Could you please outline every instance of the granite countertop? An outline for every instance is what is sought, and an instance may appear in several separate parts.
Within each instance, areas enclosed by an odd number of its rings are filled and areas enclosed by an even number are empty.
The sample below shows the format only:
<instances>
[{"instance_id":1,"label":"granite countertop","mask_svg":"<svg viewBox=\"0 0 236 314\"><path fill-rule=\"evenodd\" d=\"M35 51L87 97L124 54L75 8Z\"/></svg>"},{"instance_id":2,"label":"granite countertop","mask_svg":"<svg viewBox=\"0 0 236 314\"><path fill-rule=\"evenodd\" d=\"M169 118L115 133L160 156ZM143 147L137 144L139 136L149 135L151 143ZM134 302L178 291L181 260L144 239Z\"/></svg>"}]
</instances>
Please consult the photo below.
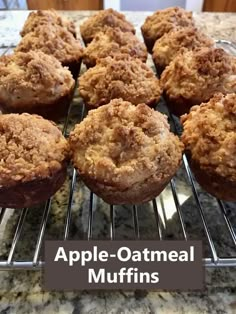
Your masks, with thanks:
<instances>
[{"instance_id":1,"label":"granite countertop","mask_svg":"<svg viewBox=\"0 0 236 314\"><path fill-rule=\"evenodd\" d=\"M31 314L36 313L71 313L75 314L84 313L98 314L111 313L169 314L180 313L212 313L236 313L236 268L212 269L207 268L206 273L206 279L205 290L198 292L149 292L140 290L135 292L117 291L45 292L42 288L42 272L21 270L15 271L0 271L0 314L17 313ZM222 217L215 200L199 189L199 194L214 242L218 253L226 256L235 255L235 248L230 242L222 221ZM191 239L205 238L201 225L191 189L182 167L177 174L175 180L182 210L184 214L187 231ZM226 14L200 13L194 15L197 25L213 38L230 40L236 42L236 14ZM70 232L70 239L82 239L86 237L89 199L89 192L78 179L76 185L72 207L72 218ZM65 216L68 200L69 179L71 175L69 170L68 178L61 190L54 196L46 231L46 239L62 239ZM32 259L33 252L42 215L42 208L38 207L28 211L21 237L14 258L18 260ZM28 11L17 11L5 12L1 11L0 16L0 47L9 46L15 46L20 39L19 32L28 14ZM166 239L181 238L181 233L169 186L158 200L158 205L166 210L166 215L163 219L163 234ZM0 228L0 260L6 258L19 216L19 210L7 210ZM109 239L109 207L95 197L94 202L94 217L93 238L98 239ZM117 206L116 211L116 239L134 239L134 234L131 208L127 206ZM150 203L138 208L138 213L140 220L140 233L142 239L154 239L157 235L153 214ZM151 12L127 12L127 18L137 27L137 35L141 36L140 27L146 17ZM81 101L76 94L71 112L69 128L77 121L81 108ZM77 26L93 12L86 11L62 12L75 21ZM232 223L236 226L236 204L226 204ZM204 253L209 254L206 246ZM148 64L152 65L150 59Z\"/></svg>"}]
</instances>

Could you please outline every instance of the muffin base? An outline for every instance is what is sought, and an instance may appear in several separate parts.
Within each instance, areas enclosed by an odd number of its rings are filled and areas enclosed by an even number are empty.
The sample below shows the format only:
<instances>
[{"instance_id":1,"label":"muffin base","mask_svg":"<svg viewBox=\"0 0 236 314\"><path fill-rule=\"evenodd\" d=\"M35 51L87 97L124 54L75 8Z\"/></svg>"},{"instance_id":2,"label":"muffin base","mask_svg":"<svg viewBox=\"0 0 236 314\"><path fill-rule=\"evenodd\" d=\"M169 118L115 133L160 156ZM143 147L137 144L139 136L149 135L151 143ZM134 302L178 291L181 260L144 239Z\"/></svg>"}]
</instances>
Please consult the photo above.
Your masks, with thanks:
<instances>
[{"instance_id":1,"label":"muffin base","mask_svg":"<svg viewBox=\"0 0 236 314\"><path fill-rule=\"evenodd\" d=\"M200 164L192 159L190 155L191 154L187 154L190 165L190 167L197 181L205 191L219 199L221 199L225 201L236 201L236 182L231 181L226 178L222 176L221 176L213 171L212 172L208 172L200 167Z\"/></svg>"},{"instance_id":2,"label":"muffin base","mask_svg":"<svg viewBox=\"0 0 236 314\"><path fill-rule=\"evenodd\" d=\"M145 44L147 49L148 53L152 54L152 50L155 42L156 41L147 37L142 33L144 41Z\"/></svg>"},{"instance_id":3,"label":"muffin base","mask_svg":"<svg viewBox=\"0 0 236 314\"><path fill-rule=\"evenodd\" d=\"M57 192L57 190L61 187L64 182L66 178L67 172L67 166L65 162L60 170L59 170L51 176L46 178L39 178L26 182L19 182L13 185L8 187L3 185L0 189L0 207L7 208L20 208L31 207L40 204L44 202Z\"/></svg>"},{"instance_id":4,"label":"muffin base","mask_svg":"<svg viewBox=\"0 0 236 314\"><path fill-rule=\"evenodd\" d=\"M153 62L155 66L156 72L159 78L160 78L161 75L165 68L164 66L160 66L155 63L153 59Z\"/></svg>"},{"instance_id":5,"label":"muffin base","mask_svg":"<svg viewBox=\"0 0 236 314\"><path fill-rule=\"evenodd\" d=\"M160 182L150 179L146 181L140 183L125 190L119 190L118 188L101 183L87 176L80 173L81 178L87 187L106 202L106 203L115 205L130 204L141 204L150 201L156 197L162 192L173 176L174 174L165 179Z\"/></svg>"},{"instance_id":6,"label":"muffin base","mask_svg":"<svg viewBox=\"0 0 236 314\"><path fill-rule=\"evenodd\" d=\"M80 61L64 62L62 62L62 65L68 67L74 79L75 80L79 79L78 78L81 66L82 60L78 60Z\"/></svg>"},{"instance_id":7,"label":"muffin base","mask_svg":"<svg viewBox=\"0 0 236 314\"><path fill-rule=\"evenodd\" d=\"M167 92L163 92L163 98L164 98L169 109L171 113L179 117L184 114L189 112L192 106L199 105L201 104L201 101L197 102L197 101L189 99L187 99L181 96L177 99L170 99L170 97L165 93Z\"/></svg>"},{"instance_id":8,"label":"muffin base","mask_svg":"<svg viewBox=\"0 0 236 314\"><path fill-rule=\"evenodd\" d=\"M30 104L23 106L17 107L13 107L6 104L0 101L0 110L4 113L21 113L26 112L32 114L37 114L47 119L51 120L56 121L66 116L71 102L73 97L74 92L74 88L66 95L63 96L51 103Z\"/></svg>"}]
</instances>

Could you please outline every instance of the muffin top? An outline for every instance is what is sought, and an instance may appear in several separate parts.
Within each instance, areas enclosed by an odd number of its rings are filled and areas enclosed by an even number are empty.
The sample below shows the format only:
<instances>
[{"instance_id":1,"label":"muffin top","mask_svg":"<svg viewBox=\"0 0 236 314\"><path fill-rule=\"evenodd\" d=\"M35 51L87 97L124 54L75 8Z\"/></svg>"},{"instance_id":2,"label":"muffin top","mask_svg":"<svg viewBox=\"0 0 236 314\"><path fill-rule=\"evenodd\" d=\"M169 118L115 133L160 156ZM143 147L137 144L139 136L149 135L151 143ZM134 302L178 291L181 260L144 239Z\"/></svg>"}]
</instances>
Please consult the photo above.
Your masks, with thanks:
<instances>
[{"instance_id":1,"label":"muffin top","mask_svg":"<svg viewBox=\"0 0 236 314\"><path fill-rule=\"evenodd\" d=\"M146 38L150 38L154 41L162 36L166 33L178 26L184 27L189 26L194 26L194 22L192 16L192 12L189 12L179 7L170 7L163 10L156 11L155 13L147 17L144 23L141 28L143 34Z\"/></svg>"},{"instance_id":2,"label":"muffin top","mask_svg":"<svg viewBox=\"0 0 236 314\"><path fill-rule=\"evenodd\" d=\"M145 64L138 59L134 59L128 56L122 55L115 58L108 57L100 60L95 67L92 68L85 72L79 79L79 90L80 94L87 104L92 107L96 107L108 103L111 99L120 98L131 102L136 105L140 103L152 104L154 102L159 100L161 93L159 82L152 70Z\"/></svg>"},{"instance_id":3,"label":"muffin top","mask_svg":"<svg viewBox=\"0 0 236 314\"><path fill-rule=\"evenodd\" d=\"M74 38L72 34L62 27L57 25L40 25L33 31L25 35L20 42L16 48L15 51L27 52L31 50L40 50L47 54L52 55L62 63L77 61L81 59L83 51L80 42Z\"/></svg>"},{"instance_id":4,"label":"muffin top","mask_svg":"<svg viewBox=\"0 0 236 314\"><path fill-rule=\"evenodd\" d=\"M23 105L35 103L42 103L43 100L48 103L68 93L73 88L75 83L69 70L61 65L61 63L52 56L47 55L40 51L31 51L27 53L19 52L11 55L0 57L0 100L10 105Z\"/></svg>"},{"instance_id":5,"label":"muffin top","mask_svg":"<svg viewBox=\"0 0 236 314\"><path fill-rule=\"evenodd\" d=\"M217 48L205 48L198 49L194 51L187 51L182 54L177 55L175 59L167 66L161 76L161 83L166 93L172 100L181 97L192 100L199 104L204 101L208 101L214 94L216 92L230 93L236 91L236 63L232 56L226 53L223 49Z\"/></svg>"},{"instance_id":6,"label":"muffin top","mask_svg":"<svg viewBox=\"0 0 236 314\"><path fill-rule=\"evenodd\" d=\"M165 34L155 42L153 49L153 59L156 65L163 67L163 68L171 62L176 56L179 52L183 52L185 50L193 50L200 47L214 47L214 41L204 34L195 28L191 26L189 27L178 27L170 32Z\"/></svg>"},{"instance_id":7,"label":"muffin top","mask_svg":"<svg viewBox=\"0 0 236 314\"><path fill-rule=\"evenodd\" d=\"M56 172L62 168L62 163L68 158L69 152L68 144L59 129L51 122L42 118L40 116L23 113L24 114L10 114L0 115L0 186L11 186L17 183L30 181L34 179L51 176Z\"/></svg>"},{"instance_id":8,"label":"muffin top","mask_svg":"<svg viewBox=\"0 0 236 314\"><path fill-rule=\"evenodd\" d=\"M121 99L114 99L110 103L95 110L90 111L88 115L81 123L76 125L75 129L70 134L69 141L72 151L74 165L78 168L81 174L91 176L100 183L118 187L120 189L124 189L131 188L134 184L148 180L156 175L160 180L165 180L173 173L180 162L183 146L177 137L169 131L169 125L165 116L143 104L135 106L128 102Z\"/></svg>"},{"instance_id":9,"label":"muffin top","mask_svg":"<svg viewBox=\"0 0 236 314\"><path fill-rule=\"evenodd\" d=\"M192 107L190 114L180 117L184 127L184 131L182 135L182 140L185 144L186 150L190 151L192 158L200 164L200 167L207 170L216 172L218 175L229 178L231 180L236 180L236 98L236 94L229 94L225 96L219 92L207 103Z\"/></svg>"},{"instance_id":10,"label":"muffin top","mask_svg":"<svg viewBox=\"0 0 236 314\"><path fill-rule=\"evenodd\" d=\"M141 61L146 62L147 56L147 52L146 47L144 43L140 42L136 36L129 32L123 32L118 28L105 27L104 32L97 33L91 43L87 47L84 51L84 55L83 62L89 66L93 66L96 64L96 60L109 56L113 56L119 54L127 54L135 58L139 58Z\"/></svg>"},{"instance_id":11,"label":"muffin top","mask_svg":"<svg viewBox=\"0 0 236 314\"><path fill-rule=\"evenodd\" d=\"M20 33L22 37L26 35L26 34L35 30L35 28L41 25L46 25L48 26L49 24L54 25L58 25L63 27L74 35L76 35L76 33L75 26L73 22L61 17L62 16L58 15L56 11L52 9L48 10L40 10L32 12L29 14L21 32Z\"/></svg>"},{"instance_id":12,"label":"muffin top","mask_svg":"<svg viewBox=\"0 0 236 314\"><path fill-rule=\"evenodd\" d=\"M126 32L130 32L135 33L135 31L134 27L131 23L126 20L125 15L118 12L112 9L108 9L100 11L96 14L95 14L86 20L80 27L81 37L82 35L83 40L87 43L91 42L93 38L94 38L96 33L103 31L104 27L105 26L109 26L112 28L117 27L122 30L120 31Z\"/></svg>"}]
</instances>

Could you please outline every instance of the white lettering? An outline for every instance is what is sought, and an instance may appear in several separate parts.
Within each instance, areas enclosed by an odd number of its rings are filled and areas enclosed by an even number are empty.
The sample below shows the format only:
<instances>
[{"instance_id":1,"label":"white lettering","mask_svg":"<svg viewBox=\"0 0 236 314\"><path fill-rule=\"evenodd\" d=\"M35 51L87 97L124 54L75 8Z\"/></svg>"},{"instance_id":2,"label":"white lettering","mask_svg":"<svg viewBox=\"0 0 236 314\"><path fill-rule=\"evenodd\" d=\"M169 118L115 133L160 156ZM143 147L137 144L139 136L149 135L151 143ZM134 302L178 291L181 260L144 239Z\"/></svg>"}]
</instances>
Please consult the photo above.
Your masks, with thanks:
<instances>
[{"instance_id":1,"label":"white lettering","mask_svg":"<svg viewBox=\"0 0 236 314\"><path fill-rule=\"evenodd\" d=\"M171 262L175 262L178 261L178 252L174 251L170 251L168 254L168 257Z\"/></svg>"},{"instance_id":2,"label":"white lettering","mask_svg":"<svg viewBox=\"0 0 236 314\"><path fill-rule=\"evenodd\" d=\"M88 269L88 282L90 283L94 282L95 283L104 283L105 281L105 269L99 269L98 273L96 274L94 269Z\"/></svg>"},{"instance_id":3,"label":"white lettering","mask_svg":"<svg viewBox=\"0 0 236 314\"><path fill-rule=\"evenodd\" d=\"M131 256L131 250L127 247L121 247L117 252L117 257L121 262L125 262L129 260L130 260ZM124 256L122 256L123 251L125 253L127 254Z\"/></svg>"},{"instance_id":4,"label":"white lettering","mask_svg":"<svg viewBox=\"0 0 236 314\"><path fill-rule=\"evenodd\" d=\"M158 283L159 281L159 273L158 272L154 272L152 273L151 274L151 283Z\"/></svg>"},{"instance_id":5,"label":"white lettering","mask_svg":"<svg viewBox=\"0 0 236 314\"><path fill-rule=\"evenodd\" d=\"M58 249L55 257L54 260L56 262L60 259L64 260L64 261L68 262L68 259L66 255L65 251L63 247L59 247Z\"/></svg>"},{"instance_id":6,"label":"white lettering","mask_svg":"<svg viewBox=\"0 0 236 314\"><path fill-rule=\"evenodd\" d=\"M93 256L92 252L90 251L82 251L81 254L81 265L84 266L85 266L86 263L92 260Z\"/></svg>"},{"instance_id":7,"label":"white lettering","mask_svg":"<svg viewBox=\"0 0 236 314\"><path fill-rule=\"evenodd\" d=\"M108 257L109 255L107 251L102 251L100 252L99 253L99 259L101 262L105 262L108 261Z\"/></svg>"},{"instance_id":8,"label":"white lettering","mask_svg":"<svg viewBox=\"0 0 236 314\"><path fill-rule=\"evenodd\" d=\"M80 257L80 255L79 251L69 251L69 266L73 266L74 262L75 262L79 261Z\"/></svg>"}]
</instances>

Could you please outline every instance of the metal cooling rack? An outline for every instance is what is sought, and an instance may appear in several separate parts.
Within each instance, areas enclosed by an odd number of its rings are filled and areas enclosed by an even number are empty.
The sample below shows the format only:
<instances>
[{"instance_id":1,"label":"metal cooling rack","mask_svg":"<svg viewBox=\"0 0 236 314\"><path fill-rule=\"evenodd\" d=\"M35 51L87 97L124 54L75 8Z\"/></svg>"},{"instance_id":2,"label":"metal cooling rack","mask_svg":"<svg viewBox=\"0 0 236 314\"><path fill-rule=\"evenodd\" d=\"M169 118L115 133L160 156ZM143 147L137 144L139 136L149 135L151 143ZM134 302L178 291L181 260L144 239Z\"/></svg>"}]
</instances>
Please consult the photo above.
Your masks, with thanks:
<instances>
[{"instance_id":1,"label":"metal cooling rack","mask_svg":"<svg viewBox=\"0 0 236 314\"><path fill-rule=\"evenodd\" d=\"M216 200L221 213L221 222L225 225L226 231L233 244L234 255L230 257L225 257L218 254L209 225L206 218L206 209L199 196L199 190L189 167L188 161L185 155L183 155L183 165L197 210L209 249L210 255L203 258L203 262L206 267L229 267L236 266L236 227L232 222L226 204L220 200ZM15 269L39 269L43 267L44 262L40 255L41 248L44 240L45 232L51 210L52 199L49 199L45 204L35 247L32 260L19 260L13 259L22 234L23 227L30 209L24 208L20 210L20 214L15 228L15 232L9 249L8 257L4 260L0 260L0 270ZM186 227L184 215L179 198L179 194L176 188L176 181L174 177L170 183L170 187L183 239L186 241L192 236L188 232ZM70 182L66 215L64 226L63 239L66 240L69 238L72 215L72 207L74 192L78 174L73 170L72 176ZM93 240L94 210L94 201L95 195L90 191L90 199L88 211L87 230L87 240ZM152 202L152 208L155 219L155 223L158 235L157 240L165 240L163 233L163 227L160 212L160 208L156 198ZM142 222L139 220L138 209L137 205L132 205L132 217L133 223L134 239L142 239L142 235L140 226ZM116 240L116 229L115 218L117 210L116 206L110 205L109 230L109 234L110 240ZM222 40L218 40L216 43L232 53L236 53L236 45L228 41ZM0 228L6 212L10 209L0 208ZM67 135L69 117L68 113L63 130L63 134ZM171 122L176 126L176 120L170 115ZM9 49L2 51L4 54L9 52ZM84 111L83 109L80 119L83 119Z\"/></svg>"}]
</instances>

